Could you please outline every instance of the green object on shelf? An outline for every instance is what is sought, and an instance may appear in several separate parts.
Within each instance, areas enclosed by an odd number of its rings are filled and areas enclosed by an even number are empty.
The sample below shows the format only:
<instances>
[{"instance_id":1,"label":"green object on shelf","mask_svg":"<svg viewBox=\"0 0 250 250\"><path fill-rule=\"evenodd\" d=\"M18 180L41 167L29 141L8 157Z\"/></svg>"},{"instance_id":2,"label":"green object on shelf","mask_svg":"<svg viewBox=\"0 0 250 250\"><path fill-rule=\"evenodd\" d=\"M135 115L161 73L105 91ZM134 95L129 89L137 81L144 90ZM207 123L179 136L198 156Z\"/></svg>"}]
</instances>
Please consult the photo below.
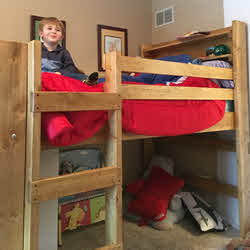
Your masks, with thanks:
<instances>
[{"instance_id":1,"label":"green object on shelf","mask_svg":"<svg viewBox=\"0 0 250 250\"><path fill-rule=\"evenodd\" d=\"M215 45L214 51L214 55L217 56L227 54L231 53L230 52L230 50L228 46L226 45L217 45L216 47Z\"/></svg>"},{"instance_id":2,"label":"green object on shelf","mask_svg":"<svg viewBox=\"0 0 250 250\"><path fill-rule=\"evenodd\" d=\"M207 56L211 54L215 54L213 55L218 56L226 54L230 54L230 49L227 45L221 44L222 45L213 46L215 47L210 47L206 49L206 54Z\"/></svg>"}]
</instances>

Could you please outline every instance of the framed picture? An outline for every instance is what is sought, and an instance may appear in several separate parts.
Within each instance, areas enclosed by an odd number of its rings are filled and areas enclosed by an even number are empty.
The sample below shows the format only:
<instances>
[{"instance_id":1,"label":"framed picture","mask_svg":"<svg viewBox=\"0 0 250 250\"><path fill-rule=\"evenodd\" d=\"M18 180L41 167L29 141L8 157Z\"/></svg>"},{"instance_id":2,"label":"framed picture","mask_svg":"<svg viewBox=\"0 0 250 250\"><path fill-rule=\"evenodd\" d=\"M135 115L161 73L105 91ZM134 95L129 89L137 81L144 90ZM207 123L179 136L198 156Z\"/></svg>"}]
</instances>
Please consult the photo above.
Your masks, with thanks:
<instances>
[{"instance_id":1,"label":"framed picture","mask_svg":"<svg viewBox=\"0 0 250 250\"><path fill-rule=\"evenodd\" d=\"M30 25L31 23L30 29L31 33L30 31L30 40L40 40L39 32L38 29L40 21L44 18L40 16L31 15L31 20ZM62 47L66 47L66 22L62 20L61 20L64 25L65 31L64 37L60 44Z\"/></svg>"},{"instance_id":2,"label":"framed picture","mask_svg":"<svg viewBox=\"0 0 250 250\"><path fill-rule=\"evenodd\" d=\"M121 55L127 56L128 54L128 46L127 33L127 29L120 28L103 25L99 25L97 26L98 40L98 70L101 71L105 71L102 67L102 63L103 55L109 52L116 50L121 52Z\"/></svg>"}]
</instances>

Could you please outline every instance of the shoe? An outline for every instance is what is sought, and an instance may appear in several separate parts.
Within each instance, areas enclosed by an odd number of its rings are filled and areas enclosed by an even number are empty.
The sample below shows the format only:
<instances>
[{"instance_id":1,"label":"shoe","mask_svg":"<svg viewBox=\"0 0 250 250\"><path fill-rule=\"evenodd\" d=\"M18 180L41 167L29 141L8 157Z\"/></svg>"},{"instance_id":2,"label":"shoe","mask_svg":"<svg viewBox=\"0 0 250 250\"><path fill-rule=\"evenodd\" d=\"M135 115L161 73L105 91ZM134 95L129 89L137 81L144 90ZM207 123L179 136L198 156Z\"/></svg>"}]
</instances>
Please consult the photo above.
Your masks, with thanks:
<instances>
[{"instance_id":1,"label":"shoe","mask_svg":"<svg viewBox=\"0 0 250 250\"><path fill-rule=\"evenodd\" d=\"M89 85L94 85L98 83L98 76L99 78L98 72L94 72L90 74L87 78L87 79L84 80L85 83Z\"/></svg>"}]
</instances>

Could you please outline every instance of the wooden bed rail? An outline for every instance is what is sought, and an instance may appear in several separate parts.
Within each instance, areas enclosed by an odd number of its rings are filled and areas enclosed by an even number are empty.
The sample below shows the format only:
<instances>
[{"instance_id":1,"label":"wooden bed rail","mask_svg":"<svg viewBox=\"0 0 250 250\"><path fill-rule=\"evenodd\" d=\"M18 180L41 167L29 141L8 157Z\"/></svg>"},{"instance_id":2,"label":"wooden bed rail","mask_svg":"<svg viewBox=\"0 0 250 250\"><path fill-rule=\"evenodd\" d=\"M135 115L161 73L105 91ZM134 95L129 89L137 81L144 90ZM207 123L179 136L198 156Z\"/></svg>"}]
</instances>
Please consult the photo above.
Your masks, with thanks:
<instances>
[{"instance_id":1,"label":"wooden bed rail","mask_svg":"<svg viewBox=\"0 0 250 250\"><path fill-rule=\"evenodd\" d=\"M74 111L95 110L119 110L121 107L121 98L119 94L113 93L101 93L71 92L34 92L33 95L33 99L32 108L33 112L51 112Z\"/></svg>"},{"instance_id":2,"label":"wooden bed rail","mask_svg":"<svg viewBox=\"0 0 250 250\"><path fill-rule=\"evenodd\" d=\"M249 178L250 174L248 145L249 141L249 120L247 64L246 29L246 23L234 21L233 26L221 33L215 34L214 42L212 37L204 40L200 47L199 41L183 43L176 43L173 50L168 54L168 50L172 45L163 45L165 55L172 55L177 49L179 53L193 46L193 55L201 56L201 49L207 48L209 43L227 41L232 49L233 69L209 69L205 66L189 65L132 58L126 58L113 53L105 57L107 83L103 95L104 99L95 104L81 104L81 99L89 98L89 102L99 99L99 95L78 93L68 94L60 93L41 93L41 47L38 41L27 43L9 42L0 41L1 59L1 122L1 157L3 168L1 180L2 184L2 201L0 220L0 242L2 249L38 250L38 242L39 202L60 195L53 190L47 190L46 184L53 188L58 188L61 179L65 182L64 194L73 193L78 189L85 190L85 184L73 187L69 192L67 188L74 180L98 179L106 171L110 171L107 178L102 185L106 187L106 206L107 214L105 226L106 230L106 246L99 249L122 249L122 145L122 140L145 139L143 135L122 134L120 101L124 98L130 99L135 97L131 91L130 87L121 86L121 74L122 70L131 71L164 74L188 74L192 76L212 77L222 79L233 79L235 83L234 93L230 90L204 90L197 88L197 92L193 95L187 88L184 98L210 99L214 98L230 100L234 99L235 107L235 113L226 113L222 121L210 128L198 133L236 129L236 147L238 171L238 188L231 186L217 186L225 192L239 198L239 212L241 236L244 237L250 230L250 185ZM97 171L91 178L89 174L80 174L65 176L61 178L55 177L53 185L51 179L40 179L41 127L41 111L63 110L96 109L108 109L109 126L103 134L99 134L98 141L94 136L88 140L88 144L101 142L106 144L107 158L106 166L113 166L101 171ZM164 99L166 95L170 98L178 98L178 94L168 90L164 90L159 86L149 86L147 90L137 89L141 92L150 91L150 98L157 99ZM160 56L161 44L147 49L146 54L156 57ZM213 181L209 185L203 180L195 180L205 187L214 186ZM149 99L147 93L143 94L139 93L136 97ZM97 187L94 181L90 181L93 188ZM28 93L26 93L27 79L28 77ZM60 103L60 109L53 97ZM78 99L77 104L70 99ZM39 112L34 112L37 106ZM182 70L175 67L179 65ZM25 196L24 193L24 181L25 183ZM180 88L180 93L184 91ZM8 192L4 191L8 187Z\"/></svg>"},{"instance_id":3,"label":"wooden bed rail","mask_svg":"<svg viewBox=\"0 0 250 250\"><path fill-rule=\"evenodd\" d=\"M149 73L156 74L164 74L169 75L186 76L199 77L219 79L225 79L232 80L233 76L232 69L224 68L218 68L200 65L181 63L165 61L148 59L137 58L137 57L118 56L119 69L120 71L133 72Z\"/></svg>"},{"instance_id":4,"label":"wooden bed rail","mask_svg":"<svg viewBox=\"0 0 250 250\"><path fill-rule=\"evenodd\" d=\"M89 170L84 171L60 176L37 180L32 182L32 186L31 201L35 203L43 201L51 200L70 195L76 194L82 192L86 192L94 190L101 189L114 186L121 183L121 176L119 176L119 169L116 167L104 167L104 168Z\"/></svg>"},{"instance_id":5,"label":"wooden bed rail","mask_svg":"<svg viewBox=\"0 0 250 250\"><path fill-rule=\"evenodd\" d=\"M214 88L186 87L177 87L175 88L170 86L138 85L125 84L121 86L122 91L121 93L122 99L146 99L169 100L184 100L182 99L189 100L234 100L234 91L231 89Z\"/></svg>"}]
</instances>

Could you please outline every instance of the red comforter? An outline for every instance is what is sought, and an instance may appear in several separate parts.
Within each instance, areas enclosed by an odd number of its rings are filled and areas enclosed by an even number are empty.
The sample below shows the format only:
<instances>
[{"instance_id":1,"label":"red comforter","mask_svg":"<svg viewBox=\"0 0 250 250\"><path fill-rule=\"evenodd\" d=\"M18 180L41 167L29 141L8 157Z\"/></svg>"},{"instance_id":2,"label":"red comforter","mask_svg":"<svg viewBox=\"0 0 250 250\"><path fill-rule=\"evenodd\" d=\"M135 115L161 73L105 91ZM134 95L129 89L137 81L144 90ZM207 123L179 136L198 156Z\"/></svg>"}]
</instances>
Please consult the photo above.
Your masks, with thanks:
<instances>
[{"instance_id":1,"label":"red comforter","mask_svg":"<svg viewBox=\"0 0 250 250\"><path fill-rule=\"evenodd\" d=\"M122 106L122 122L123 130L137 134L161 136L171 136L194 133L212 126L218 122L223 118L225 111L225 101L183 100L168 100L164 101L152 100L124 100ZM81 111L79 112L55 112L42 114L42 128L47 138L52 145L59 146L66 146L79 143L84 140L94 135L104 124L107 118L107 112L103 111ZM89 86L77 80L56 74L46 73L42 73L42 91L49 91L89 92L103 92L103 84L99 84L95 86ZM183 86L204 87L215 88L219 86L207 79L189 77L181 85L170 84L173 86ZM130 82L129 84L139 84Z\"/></svg>"}]
</instances>

